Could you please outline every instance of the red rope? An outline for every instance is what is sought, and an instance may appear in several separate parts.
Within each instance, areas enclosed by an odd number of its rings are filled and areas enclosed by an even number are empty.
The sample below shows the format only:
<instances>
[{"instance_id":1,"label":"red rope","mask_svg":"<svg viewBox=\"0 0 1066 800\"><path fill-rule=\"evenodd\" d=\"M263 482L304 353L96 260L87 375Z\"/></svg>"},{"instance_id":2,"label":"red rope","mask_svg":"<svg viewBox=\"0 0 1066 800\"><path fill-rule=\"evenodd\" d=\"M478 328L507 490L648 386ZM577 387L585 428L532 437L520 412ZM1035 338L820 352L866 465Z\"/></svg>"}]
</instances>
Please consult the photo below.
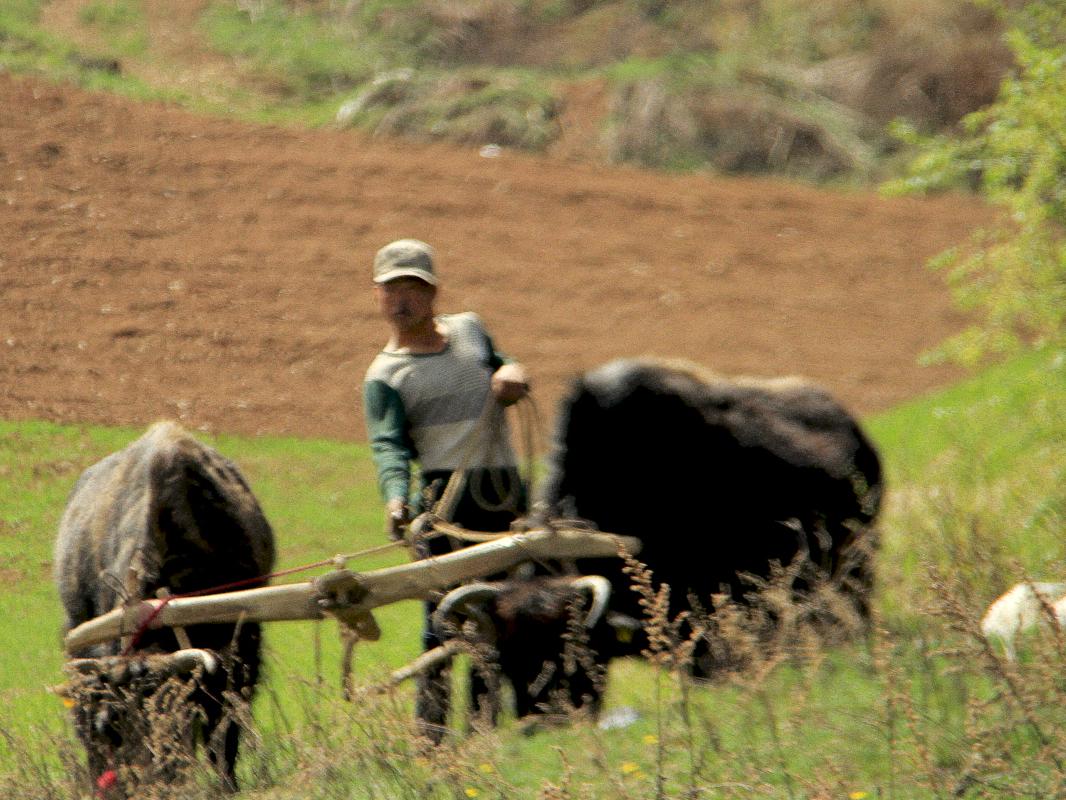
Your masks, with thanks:
<instances>
[{"instance_id":1,"label":"red rope","mask_svg":"<svg viewBox=\"0 0 1066 800\"><path fill-rule=\"evenodd\" d=\"M302 572L319 567L333 564L336 559L328 559L255 577L236 581L208 588L169 596L162 598L149 614L137 627L133 633L129 644L120 655L124 657L128 656L136 649L144 635L148 631L155 620L171 600L190 598L218 593L254 584L263 583L272 579Z\"/></svg>"},{"instance_id":2,"label":"red rope","mask_svg":"<svg viewBox=\"0 0 1066 800\"><path fill-rule=\"evenodd\" d=\"M151 624L167 605L173 597L168 596L160 602L137 628L132 635L129 645L122 651L121 656L126 657L130 655L137 647L145 632L150 628Z\"/></svg>"},{"instance_id":3,"label":"red rope","mask_svg":"<svg viewBox=\"0 0 1066 800\"><path fill-rule=\"evenodd\" d=\"M403 542L394 542L345 555L341 555L291 568L251 578L236 581L204 589L169 596L163 599L137 628L132 635L130 644L121 654L126 657L135 649L143 635L171 600L209 595L250 585L263 583L271 579L298 573L324 566L335 565L339 560L343 562L403 545Z\"/></svg>"}]
</instances>

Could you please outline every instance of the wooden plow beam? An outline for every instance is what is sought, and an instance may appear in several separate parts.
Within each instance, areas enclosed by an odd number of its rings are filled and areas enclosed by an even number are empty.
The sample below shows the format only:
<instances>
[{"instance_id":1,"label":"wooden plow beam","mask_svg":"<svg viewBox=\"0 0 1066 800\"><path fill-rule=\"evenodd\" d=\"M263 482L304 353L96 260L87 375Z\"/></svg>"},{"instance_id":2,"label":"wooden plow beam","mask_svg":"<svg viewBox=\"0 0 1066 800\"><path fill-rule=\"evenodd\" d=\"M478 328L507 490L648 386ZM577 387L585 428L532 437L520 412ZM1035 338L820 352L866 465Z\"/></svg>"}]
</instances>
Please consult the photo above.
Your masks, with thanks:
<instances>
[{"instance_id":1,"label":"wooden plow beam","mask_svg":"<svg viewBox=\"0 0 1066 800\"><path fill-rule=\"evenodd\" d=\"M259 622L291 620L321 620L331 615L352 626L360 629L373 608L406 599L425 599L436 591L473 579L505 570L524 561L609 557L640 552L640 540L596 531L545 528L509 535L451 553L402 565L360 573L339 570L306 582L194 597L139 601L114 610L71 629L63 641L68 654L142 630L212 623Z\"/></svg>"}]
</instances>

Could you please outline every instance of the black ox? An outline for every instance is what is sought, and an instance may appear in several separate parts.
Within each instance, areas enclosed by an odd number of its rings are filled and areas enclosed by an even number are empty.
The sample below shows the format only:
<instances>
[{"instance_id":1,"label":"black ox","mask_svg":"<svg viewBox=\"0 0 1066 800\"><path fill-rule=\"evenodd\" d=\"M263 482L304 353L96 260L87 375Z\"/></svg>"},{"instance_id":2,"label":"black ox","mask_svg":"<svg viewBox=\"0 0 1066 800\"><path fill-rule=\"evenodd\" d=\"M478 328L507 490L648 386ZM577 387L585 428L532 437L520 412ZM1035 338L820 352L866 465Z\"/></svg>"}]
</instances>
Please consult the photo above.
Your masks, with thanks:
<instances>
[{"instance_id":1,"label":"black ox","mask_svg":"<svg viewBox=\"0 0 1066 800\"><path fill-rule=\"evenodd\" d=\"M489 714L488 722L495 722L499 701L501 680L509 683L513 691L515 714L520 718L547 712L565 715L575 708L585 708L593 714L598 712L606 675L593 654L604 651L614 633L603 621L611 597L611 586L602 576L537 576L519 580L471 583L448 592L435 611L433 622L442 640L461 634L462 618L471 618L476 624L476 642L489 648L474 667L483 671L488 696L478 699L480 710Z\"/></svg>"},{"instance_id":2,"label":"black ox","mask_svg":"<svg viewBox=\"0 0 1066 800\"><path fill-rule=\"evenodd\" d=\"M237 466L171 422L160 422L122 450L89 467L76 482L60 522L55 555L55 574L68 630L129 601L155 597L162 589L179 596L239 583L242 589L265 584L259 577L271 572L275 555L272 530ZM113 642L74 653L76 667L76 672L95 675L91 680L82 679L74 710L75 727L86 748L91 774L136 781L136 769L149 772L158 753L145 753L146 720L135 718L150 708L164 708L159 697L152 698L170 674L195 672L198 678L182 692L182 707L195 709L190 730L198 729L226 788L236 790L234 771L240 733L229 701L250 702L260 671L260 627L256 624L191 625L185 632L193 647L222 655L203 654L195 671L187 656L176 668L156 655L133 660L120 657L129 649L139 655L181 650L177 633L167 628L137 632L131 646Z\"/></svg>"},{"instance_id":3,"label":"black ox","mask_svg":"<svg viewBox=\"0 0 1066 800\"><path fill-rule=\"evenodd\" d=\"M873 527L884 485L878 454L853 417L823 389L798 379L728 379L687 363L620 359L580 376L560 404L553 451L540 505L550 517L576 517L606 531L640 538L644 546L638 558L651 570L654 583L671 586L668 614L673 618L690 606L689 599L710 610L712 595L722 593L743 604L754 589L752 578L769 579L777 565L794 568L791 587L800 593L823 581L838 588L862 619L867 616L877 538ZM632 581L616 558L578 561L581 574L606 576L612 587L609 613L590 636L601 669L612 656L638 653L648 644L640 626L646 615ZM522 654L509 653L511 663L558 664L563 644L512 631L508 640L518 647L530 642ZM716 668L711 645L696 650L691 671L704 677ZM593 710L600 704L599 684L580 683ZM544 696L567 687L548 683L537 691ZM577 694L569 692L576 705L584 705ZM615 635L603 633L609 622ZM499 589L516 591L514 583Z\"/></svg>"}]
</instances>

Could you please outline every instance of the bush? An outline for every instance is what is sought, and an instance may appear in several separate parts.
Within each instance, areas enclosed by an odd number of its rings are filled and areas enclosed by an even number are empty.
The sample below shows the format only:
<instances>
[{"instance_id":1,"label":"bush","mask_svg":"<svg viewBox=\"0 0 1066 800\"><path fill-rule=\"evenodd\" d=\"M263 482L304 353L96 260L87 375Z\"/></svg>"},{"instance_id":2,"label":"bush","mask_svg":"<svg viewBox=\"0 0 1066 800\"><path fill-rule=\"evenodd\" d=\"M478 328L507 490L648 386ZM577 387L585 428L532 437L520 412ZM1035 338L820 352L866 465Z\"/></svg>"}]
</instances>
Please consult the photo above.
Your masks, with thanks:
<instances>
[{"instance_id":1,"label":"bush","mask_svg":"<svg viewBox=\"0 0 1066 800\"><path fill-rule=\"evenodd\" d=\"M995 104L965 117L960 135L923 138L909 128L897 126L897 135L924 150L904 178L887 186L890 192L926 192L970 186L1009 213L1009 220L997 229L981 232L969 248L946 252L933 261L934 268L945 269L960 307L977 313L977 322L945 343L933 356L972 364L991 356L1005 356L1028 346L1066 346L1066 86L1066 9L1033 3L1017 11L1001 10L1012 25L1007 39L1018 63L1017 72L1004 80Z\"/></svg>"}]
</instances>

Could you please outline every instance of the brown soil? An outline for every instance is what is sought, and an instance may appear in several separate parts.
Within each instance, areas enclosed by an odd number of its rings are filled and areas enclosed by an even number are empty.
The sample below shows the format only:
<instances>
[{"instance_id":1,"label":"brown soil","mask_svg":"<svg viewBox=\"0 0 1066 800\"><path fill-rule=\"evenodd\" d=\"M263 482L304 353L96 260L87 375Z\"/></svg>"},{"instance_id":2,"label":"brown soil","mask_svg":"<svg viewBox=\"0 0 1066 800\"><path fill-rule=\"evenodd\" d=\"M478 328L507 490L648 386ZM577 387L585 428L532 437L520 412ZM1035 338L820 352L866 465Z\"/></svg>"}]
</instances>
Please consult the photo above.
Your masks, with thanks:
<instances>
[{"instance_id":1,"label":"brown soil","mask_svg":"<svg viewBox=\"0 0 1066 800\"><path fill-rule=\"evenodd\" d=\"M928 257L966 238L969 230L992 219L989 210L961 198L888 200L865 193L833 193L777 182L659 174L578 165L505 152L493 159L472 150L381 142L345 132L257 127L0 74L0 417L141 425L161 417L177 417L193 428L242 433L266 432L353 439L363 438L359 395L362 373L386 335L369 287L369 264L378 246L399 236L423 237L438 248L445 285L440 310L474 309L484 317L501 346L531 367L542 409L548 414L569 375L617 356L641 354L688 357L725 372L804 374L823 383L860 414L882 409L957 378L952 368L921 368L915 358L961 326L939 277L922 266Z\"/></svg>"}]
</instances>

